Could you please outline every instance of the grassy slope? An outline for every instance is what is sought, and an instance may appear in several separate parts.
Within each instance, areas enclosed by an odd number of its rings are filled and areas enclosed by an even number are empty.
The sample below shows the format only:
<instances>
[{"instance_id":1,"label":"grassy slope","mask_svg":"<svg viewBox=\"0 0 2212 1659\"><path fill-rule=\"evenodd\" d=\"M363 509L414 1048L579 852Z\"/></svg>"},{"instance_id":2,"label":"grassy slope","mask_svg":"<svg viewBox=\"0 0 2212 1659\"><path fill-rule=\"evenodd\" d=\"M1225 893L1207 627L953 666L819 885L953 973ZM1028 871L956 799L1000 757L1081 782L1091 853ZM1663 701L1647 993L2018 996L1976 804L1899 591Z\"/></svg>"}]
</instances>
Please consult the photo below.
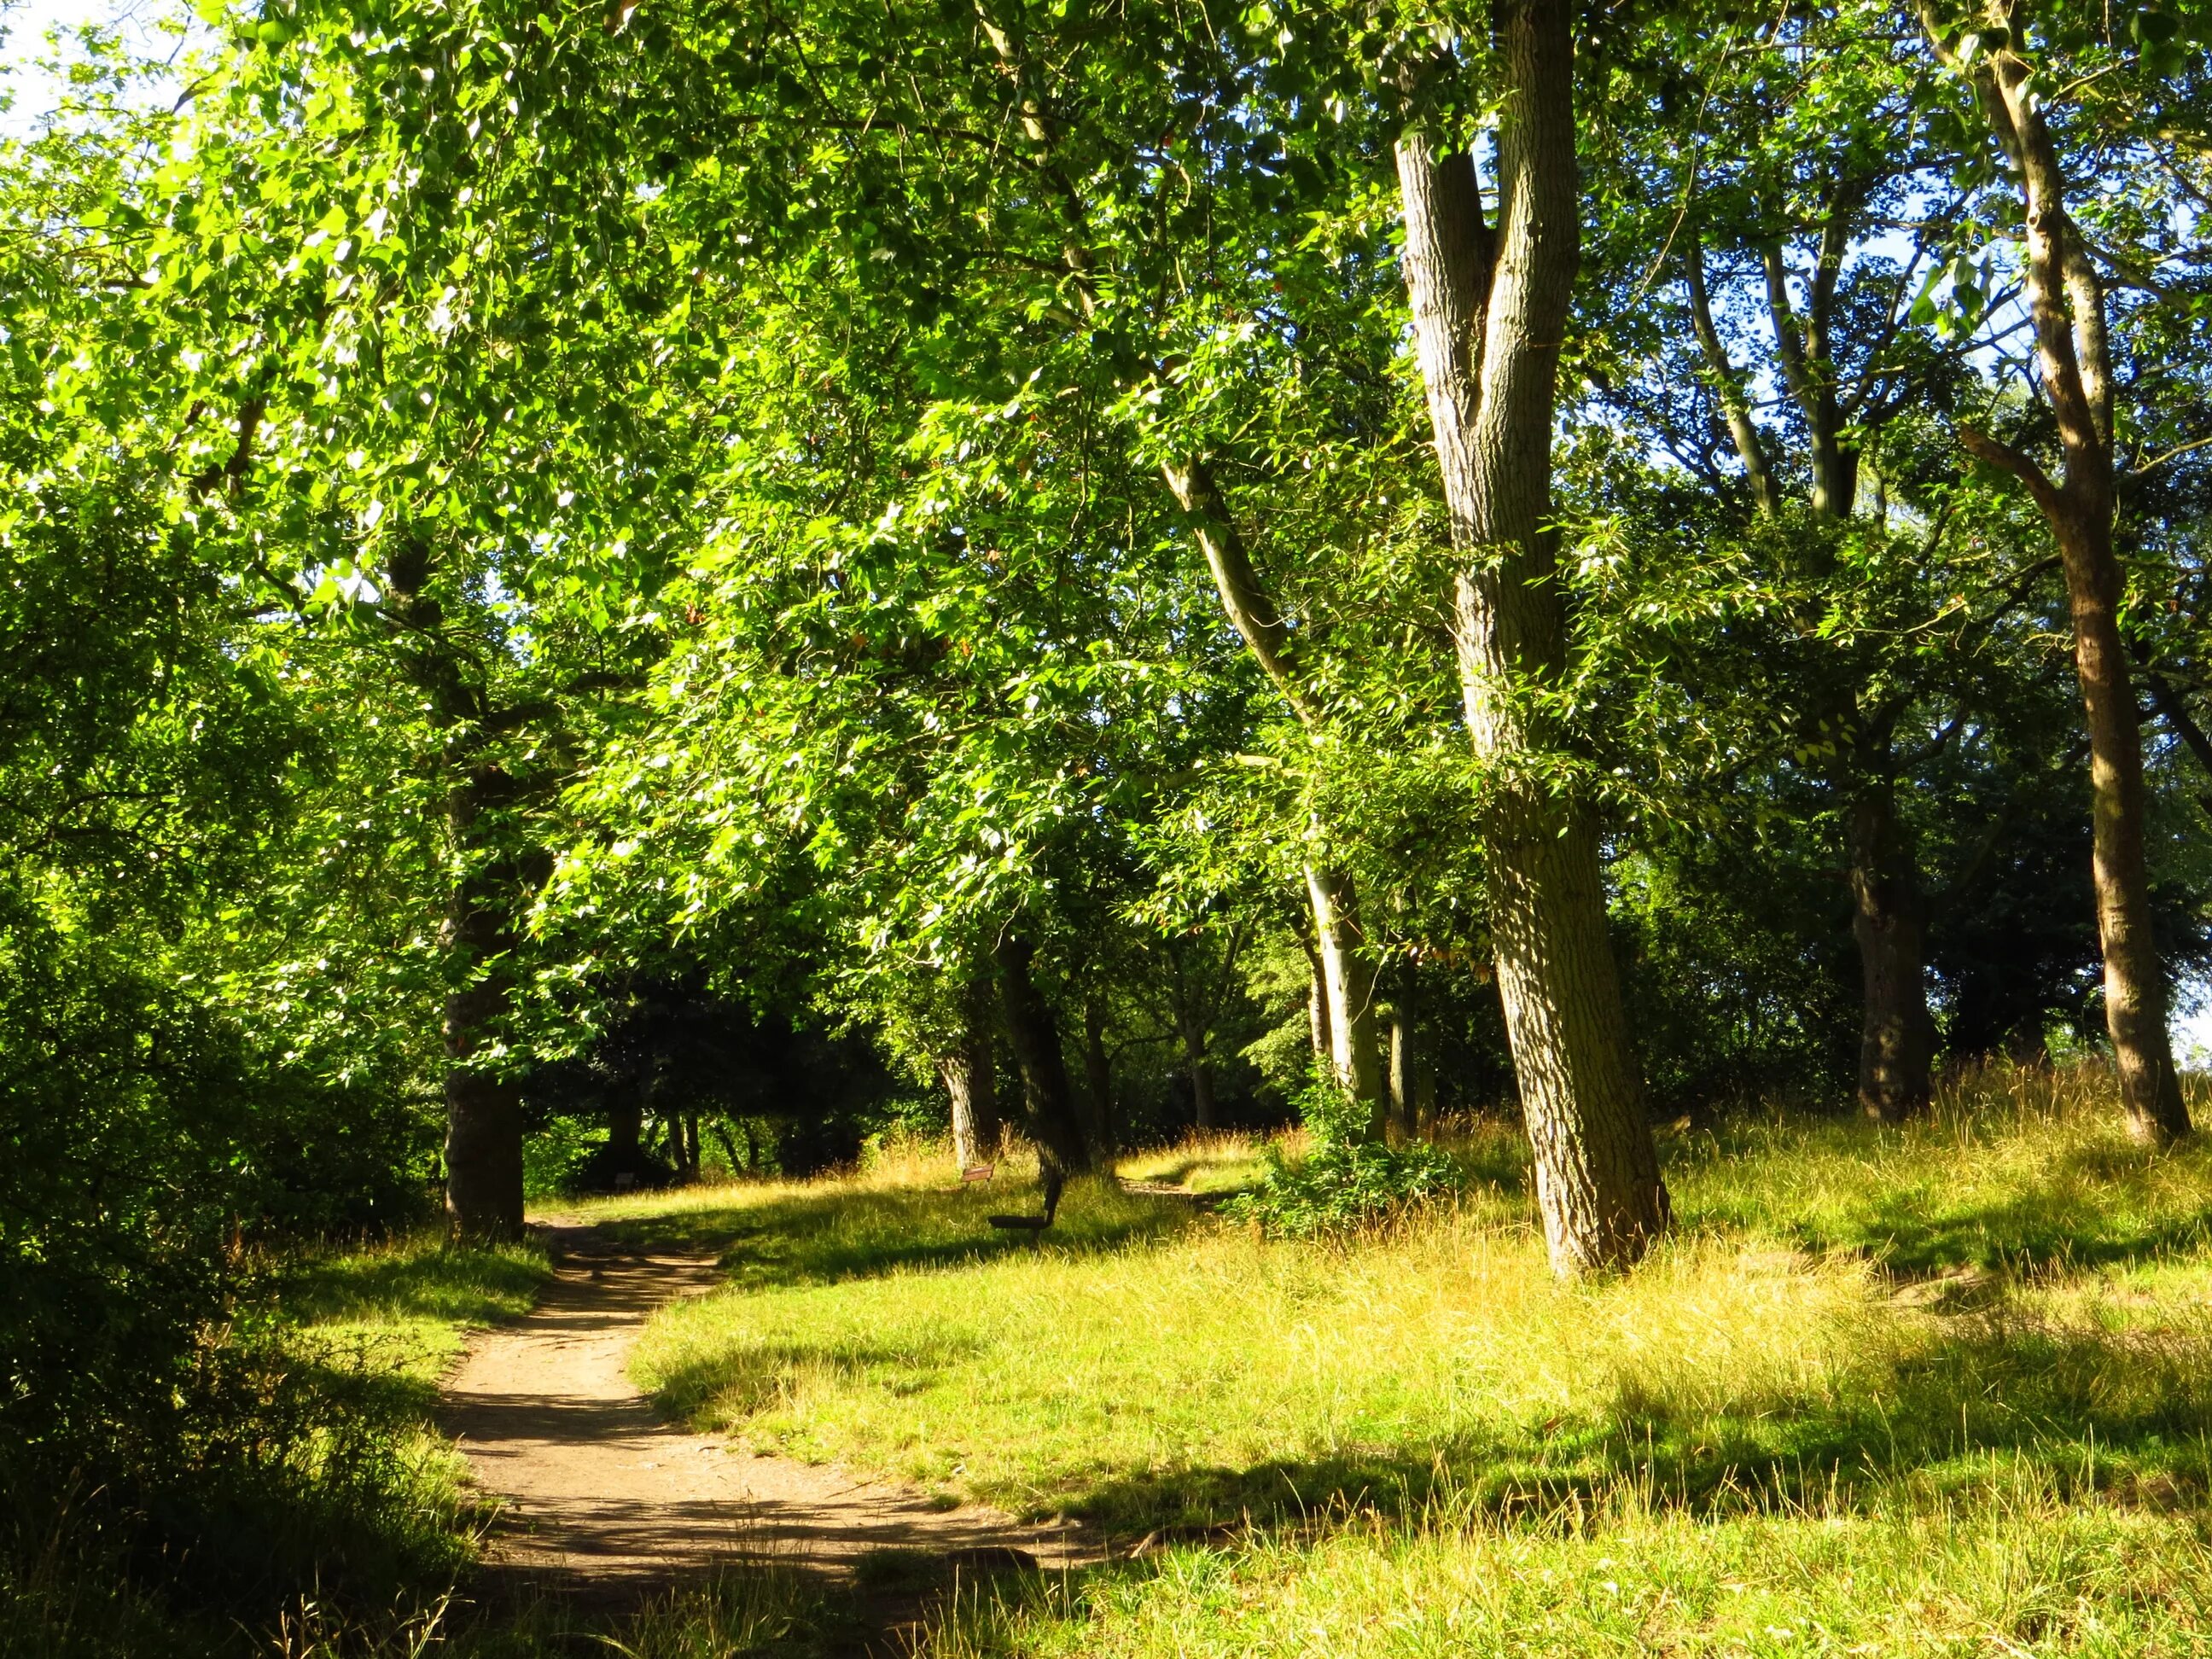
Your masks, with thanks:
<instances>
[{"instance_id":1,"label":"grassy slope","mask_svg":"<svg viewBox=\"0 0 2212 1659\"><path fill-rule=\"evenodd\" d=\"M620 1206L630 1230L719 1242L732 1253L732 1289L663 1314L640 1349L639 1374L673 1404L762 1443L847 1460L1033 1511L1069 1509L1120 1534L1256 1519L1239 1542L1177 1548L1090 1581L1073 1604L984 1608L943 1644L1035 1652L1822 1651L2195 1651L2209 1584L2200 1524L2212 1462L2212 1152L2152 1158L2128 1146L2092 1085L2007 1078L1905 1134L1852 1124L1759 1124L1669 1148L1682 1236L1628 1280L1573 1289L1550 1280L1508 1137L1465 1148L1483 1182L1456 1213L1346 1246L1279 1244L1195 1217L1180 1202L1079 1188L1066 1206L1067 1234L1040 1250L991 1235L981 1214L1010 1200L883 1179Z\"/></svg>"}]
</instances>

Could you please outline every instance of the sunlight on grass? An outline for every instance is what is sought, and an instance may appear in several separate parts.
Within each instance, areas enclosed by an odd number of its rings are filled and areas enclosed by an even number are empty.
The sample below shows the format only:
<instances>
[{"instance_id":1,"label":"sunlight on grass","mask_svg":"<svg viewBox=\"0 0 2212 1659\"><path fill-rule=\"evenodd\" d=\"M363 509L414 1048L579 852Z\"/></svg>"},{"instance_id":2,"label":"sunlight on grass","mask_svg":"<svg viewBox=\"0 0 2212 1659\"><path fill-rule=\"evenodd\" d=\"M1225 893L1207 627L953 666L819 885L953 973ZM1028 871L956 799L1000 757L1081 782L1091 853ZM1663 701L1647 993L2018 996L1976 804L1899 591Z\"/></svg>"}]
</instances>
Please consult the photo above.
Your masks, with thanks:
<instances>
[{"instance_id":1,"label":"sunlight on grass","mask_svg":"<svg viewBox=\"0 0 2212 1659\"><path fill-rule=\"evenodd\" d=\"M441 1230L424 1231L362 1247L303 1255L274 1265L277 1308L294 1349L333 1366L396 1376L427 1389L459 1356L470 1331L526 1314L551 1268L543 1249L533 1243L465 1248L451 1245Z\"/></svg>"},{"instance_id":2,"label":"sunlight on grass","mask_svg":"<svg viewBox=\"0 0 2212 1659\"><path fill-rule=\"evenodd\" d=\"M1639 1489L1692 1514L1741 1516L1778 1501L1872 1504L1906 1476L1937 1491L1972 1481L1994 1453L2069 1492L2201 1495L2212 1412L2212 1267L2203 1246L2208 1155L2194 1149L2158 1158L2130 1148L2093 1075L2056 1088L1999 1072L1948 1094L1935 1123L1901 1133L1850 1121L1769 1122L1675 1142L1669 1157L1682 1231L1633 1276L1585 1286L1560 1285L1548 1273L1510 1134L1476 1126L1456 1142L1472 1180L1462 1203L1378 1237L1310 1245L1267 1241L1179 1205L1149 1218L1097 1182L1076 1189L1066 1236L1013 1248L981 1232L981 1194L836 1182L783 1187L687 1212L730 1252L731 1288L660 1314L640 1346L634 1373L668 1406L761 1446L844 1462L1034 1513L1067 1509L1120 1533L1350 1509L1413 1514L1443 1500L1540 1517ZM1164 1176L1199 1155L1166 1152L1146 1167ZM677 1225L683 1200L659 1199L655 1225Z\"/></svg>"}]
</instances>

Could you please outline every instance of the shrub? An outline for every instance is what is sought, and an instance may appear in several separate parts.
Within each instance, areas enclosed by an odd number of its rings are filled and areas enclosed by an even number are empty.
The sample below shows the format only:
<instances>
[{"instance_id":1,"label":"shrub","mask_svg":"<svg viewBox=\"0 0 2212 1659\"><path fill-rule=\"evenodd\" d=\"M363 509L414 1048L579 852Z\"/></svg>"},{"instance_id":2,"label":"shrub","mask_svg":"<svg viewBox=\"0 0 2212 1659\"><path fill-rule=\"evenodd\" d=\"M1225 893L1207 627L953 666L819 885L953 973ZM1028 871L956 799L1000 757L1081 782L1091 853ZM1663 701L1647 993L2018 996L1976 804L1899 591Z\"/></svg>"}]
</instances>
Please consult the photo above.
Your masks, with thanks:
<instances>
[{"instance_id":1,"label":"shrub","mask_svg":"<svg viewBox=\"0 0 2212 1659\"><path fill-rule=\"evenodd\" d=\"M1425 1141L1393 1148L1373 1134L1366 1107L1351 1098L1331 1079L1316 1074L1295 1098L1309 1133L1310 1152L1299 1163L1289 1160L1279 1143L1271 1142L1263 1151L1263 1169L1257 1186L1224 1206L1231 1218L1254 1222L1277 1237L1310 1237L1366 1226L1414 1205L1456 1191L1462 1181L1457 1167L1444 1152Z\"/></svg>"}]
</instances>

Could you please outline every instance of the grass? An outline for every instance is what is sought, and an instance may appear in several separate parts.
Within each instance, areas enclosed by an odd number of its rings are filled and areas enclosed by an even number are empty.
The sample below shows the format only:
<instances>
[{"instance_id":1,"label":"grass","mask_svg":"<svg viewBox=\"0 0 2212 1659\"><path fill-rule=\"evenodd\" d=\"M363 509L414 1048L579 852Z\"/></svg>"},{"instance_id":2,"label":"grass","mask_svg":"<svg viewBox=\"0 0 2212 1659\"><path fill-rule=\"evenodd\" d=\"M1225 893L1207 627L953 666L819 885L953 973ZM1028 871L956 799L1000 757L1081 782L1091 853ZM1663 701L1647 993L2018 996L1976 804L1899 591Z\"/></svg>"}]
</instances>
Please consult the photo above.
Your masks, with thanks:
<instances>
[{"instance_id":1,"label":"grass","mask_svg":"<svg viewBox=\"0 0 2212 1659\"><path fill-rule=\"evenodd\" d=\"M386 1378L427 1405L441 1376L459 1358L471 1332L526 1314L551 1268L543 1249L532 1242L484 1249L450 1245L441 1231L427 1231L355 1248L303 1251L273 1259L265 1264L272 1291L268 1315L289 1349L309 1362Z\"/></svg>"},{"instance_id":2,"label":"grass","mask_svg":"<svg viewBox=\"0 0 2212 1659\"><path fill-rule=\"evenodd\" d=\"M1457 1144L1473 1181L1462 1203L1382 1235L1313 1245L1263 1240L1171 1199L1077 1186L1043 1247L993 1237L982 1213L1006 1203L915 1175L633 1200L611 1211L639 1239L683 1237L728 1251L730 1288L659 1315L640 1346L635 1373L672 1407L763 1447L848 1463L1030 1513L1072 1512L1124 1542L1156 1531L1173 1547L1139 1563L969 1607L938 1634L941 1653L2208 1652L2205 1508L2212 1459L2212 1152L2148 1155L2126 1142L2100 1074L1994 1072L1953 1085L1930 1122L1899 1132L1846 1121L1759 1120L1668 1146L1679 1234L1627 1279L1563 1287L1547 1271L1516 1136L1478 1127ZM1154 1158L1127 1173L1165 1183L1231 1181L1249 1146L1227 1145Z\"/></svg>"}]
</instances>

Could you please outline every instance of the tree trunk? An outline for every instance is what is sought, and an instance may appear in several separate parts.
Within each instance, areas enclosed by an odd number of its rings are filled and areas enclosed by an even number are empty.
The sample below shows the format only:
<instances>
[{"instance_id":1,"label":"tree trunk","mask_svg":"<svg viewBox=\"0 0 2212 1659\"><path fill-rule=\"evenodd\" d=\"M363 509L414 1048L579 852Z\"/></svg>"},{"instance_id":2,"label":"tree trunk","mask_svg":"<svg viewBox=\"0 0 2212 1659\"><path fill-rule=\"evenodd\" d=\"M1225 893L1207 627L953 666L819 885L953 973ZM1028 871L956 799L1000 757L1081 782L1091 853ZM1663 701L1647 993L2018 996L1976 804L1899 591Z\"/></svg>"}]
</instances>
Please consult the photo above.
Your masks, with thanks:
<instances>
[{"instance_id":1,"label":"tree trunk","mask_svg":"<svg viewBox=\"0 0 2212 1659\"><path fill-rule=\"evenodd\" d=\"M1370 1108L1372 1134L1379 1139L1384 1132L1388 1100L1376 1028L1376 969L1366 951L1358 920L1355 890L1349 876L1310 866L1306 872L1328 1018L1330 1067L1335 1083L1352 1099Z\"/></svg>"},{"instance_id":2,"label":"tree trunk","mask_svg":"<svg viewBox=\"0 0 2212 1659\"><path fill-rule=\"evenodd\" d=\"M1418 1041L1418 985L1415 969L1409 963L1401 969L1390 1016L1389 1089L1392 1109L1400 1132L1407 1139L1418 1138L1425 1128L1424 1088L1427 1066Z\"/></svg>"},{"instance_id":3,"label":"tree trunk","mask_svg":"<svg viewBox=\"0 0 2212 1659\"><path fill-rule=\"evenodd\" d=\"M1328 1064L1333 1048L1324 973L1320 955L1312 941L1301 933L1299 940L1308 959L1310 970L1308 1004L1310 1046L1316 1063Z\"/></svg>"},{"instance_id":4,"label":"tree trunk","mask_svg":"<svg viewBox=\"0 0 2212 1659\"><path fill-rule=\"evenodd\" d=\"M1024 1089L1030 1134L1037 1144L1048 1190L1056 1190L1058 1181L1091 1168L1091 1150L1068 1076L1057 1018L1033 978L1034 947L1017 935L1000 942L994 951L1001 1003Z\"/></svg>"},{"instance_id":5,"label":"tree trunk","mask_svg":"<svg viewBox=\"0 0 2212 1659\"><path fill-rule=\"evenodd\" d=\"M640 1161L643 1113L635 1089L625 1083L618 1085L618 1091L608 1102L609 1134L607 1151L610 1167L617 1170L634 1169Z\"/></svg>"},{"instance_id":6,"label":"tree trunk","mask_svg":"<svg viewBox=\"0 0 2212 1659\"><path fill-rule=\"evenodd\" d=\"M441 940L456 984L445 1000L443 1033L447 1060L447 1204L450 1224L459 1237L478 1240L505 1240L521 1236L524 1216L521 1113L518 1089L512 1081L477 1068L477 1056L495 1039L496 1022L506 1008L509 992L506 963L510 947L501 863L486 861L479 850L481 822L501 790L497 769L481 767L468 773L449 793L449 820L453 842L465 866L451 894Z\"/></svg>"},{"instance_id":7,"label":"tree trunk","mask_svg":"<svg viewBox=\"0 0 2212 1659\"><path fill-rule=\"evenodd\" d=\"M1091 1109L1088 1132L1095 1158L1110 1164L1115 1142L1111 1067L1104 1037L1108 1010L1103 996L1094 991L1085 994L1083 1009L1085 1030L1084 1060L1087 1094Z\"/></svg>"},{"instance_id":8,"label":"tree trunk","mask_svg":"<svg viewBox=\"0 0 2212 1659\"><path fill-rule=\"evenodd\" d=\"M1926 1000L1924 962L1925 904L1917 885L1912 862L1899 843L1893 797L1887 787L1872 789L1854 805L1850 823L1850 885L1854 903L1854 929L1863 967L1863 1031L1858 1085L1859 1102L1867 1115L1886 1123L1900 1123L1927 1110L1935 1033Z\"/></svg>"},{"instance_id":9,"label":"tree trunk","mask_svg":"<svg viewBox=\"0 0 2212 1659\"><path fill-rule=\"evenodd\" d=\"M1497 146L1501 210L1495 234L1484 224L1480 183L1471 158L1410 129L1396 151L1407 221L1406 265L1418 347L1460 566L1454 621L1468 725L1492 792L1486 840L1498 973L1553 1265L1562 1274L1630 1265L1668 1224L1668 1206L1632 1054L1609 937L1595 825L1583 804L1553 791L1538 762L1555 740L1525 701L1527 690L1557 678L1566 657L1549 489L1557 367L1579 253L1570 5L1565 0L1500 0L1493 11L1503 75Z\"/></svg>"},{"instance_id":10,"label":"tree trunk","mask_svg":"<svg viewBox=\"0 0 2212 1659\"><path fill-rule=\"evenodd\" d=\"M1959 66L1972 77L1992 128L2021 176L2027 250L2027 285L2044 398L2055 419L2063 460L2062 479L2055 483L2033 458L1972 427L1960 429L1969 452L2023 481L2054 534L2066 577L2092 763L2094 882L2104 963L2106 1024L2119 1069L2123 1106L2130 1134L2144 1145L2168 1146L2191 1128L2171 1051L2166 978L2154 939L2147 865L2145 788L2137 706L2117 619L2124 586L2112 545L2116 506L2112 361L2100 283L2067 208L2067 179L2045 118L2044 100L2008 14L1992 20L2008 25L2008 43ZM1938 21L1923 0L1923 17L1939 52L1948 54Z\"/></svg>"},{"instance_id":11,"label":"tree trunk","mask_svg":"<svg viewBox=\"0 0 2212 1659\"><path fill-rule=\"evenodd\" d=\"M2166 980L2153 932L2145 830L2147 799L2137 707L2118 626L2122 578L2112 550L2110 515L2091 513L2063 519L2055 526L2068 580L2077 669L2090 740L2093 780L2093 865L2104 966L2106 1027L2118 1061L2124 1107L2130 1135L2143 1145L2166 1146L2189 1133L2191 1126L2171 1052Z\"/></svg>"},{"instance_id":12,"label":"tree trunk","mask_svg":"<svg viewBox=\"0 0 2212 1659\"><path fill-rule=\"evenodd\" d=\"M963 1032L959 1048L939 1060L939 1071L948 1092L956 1160L963 1168L994 1156L1000 1140L1000 1123L986 978L979 974L971 982L963 999Z\"/></svg>"},{"instance_id":13,"label":"tree trunk","mask_svg":"<svg viewBox=\"0 0 2212 1659\"><path fill-rule=\"evenodd\" d=\"M1186 1074L1191 1085L1194 1127L1202 1132L1218 1127L1210 1056L1208 1024L1200 995L1185 966L1181 948L1170 941L1166 952L1170 972L1172 1012L1183 1057Z\"/></svg>"}]
</instances>

